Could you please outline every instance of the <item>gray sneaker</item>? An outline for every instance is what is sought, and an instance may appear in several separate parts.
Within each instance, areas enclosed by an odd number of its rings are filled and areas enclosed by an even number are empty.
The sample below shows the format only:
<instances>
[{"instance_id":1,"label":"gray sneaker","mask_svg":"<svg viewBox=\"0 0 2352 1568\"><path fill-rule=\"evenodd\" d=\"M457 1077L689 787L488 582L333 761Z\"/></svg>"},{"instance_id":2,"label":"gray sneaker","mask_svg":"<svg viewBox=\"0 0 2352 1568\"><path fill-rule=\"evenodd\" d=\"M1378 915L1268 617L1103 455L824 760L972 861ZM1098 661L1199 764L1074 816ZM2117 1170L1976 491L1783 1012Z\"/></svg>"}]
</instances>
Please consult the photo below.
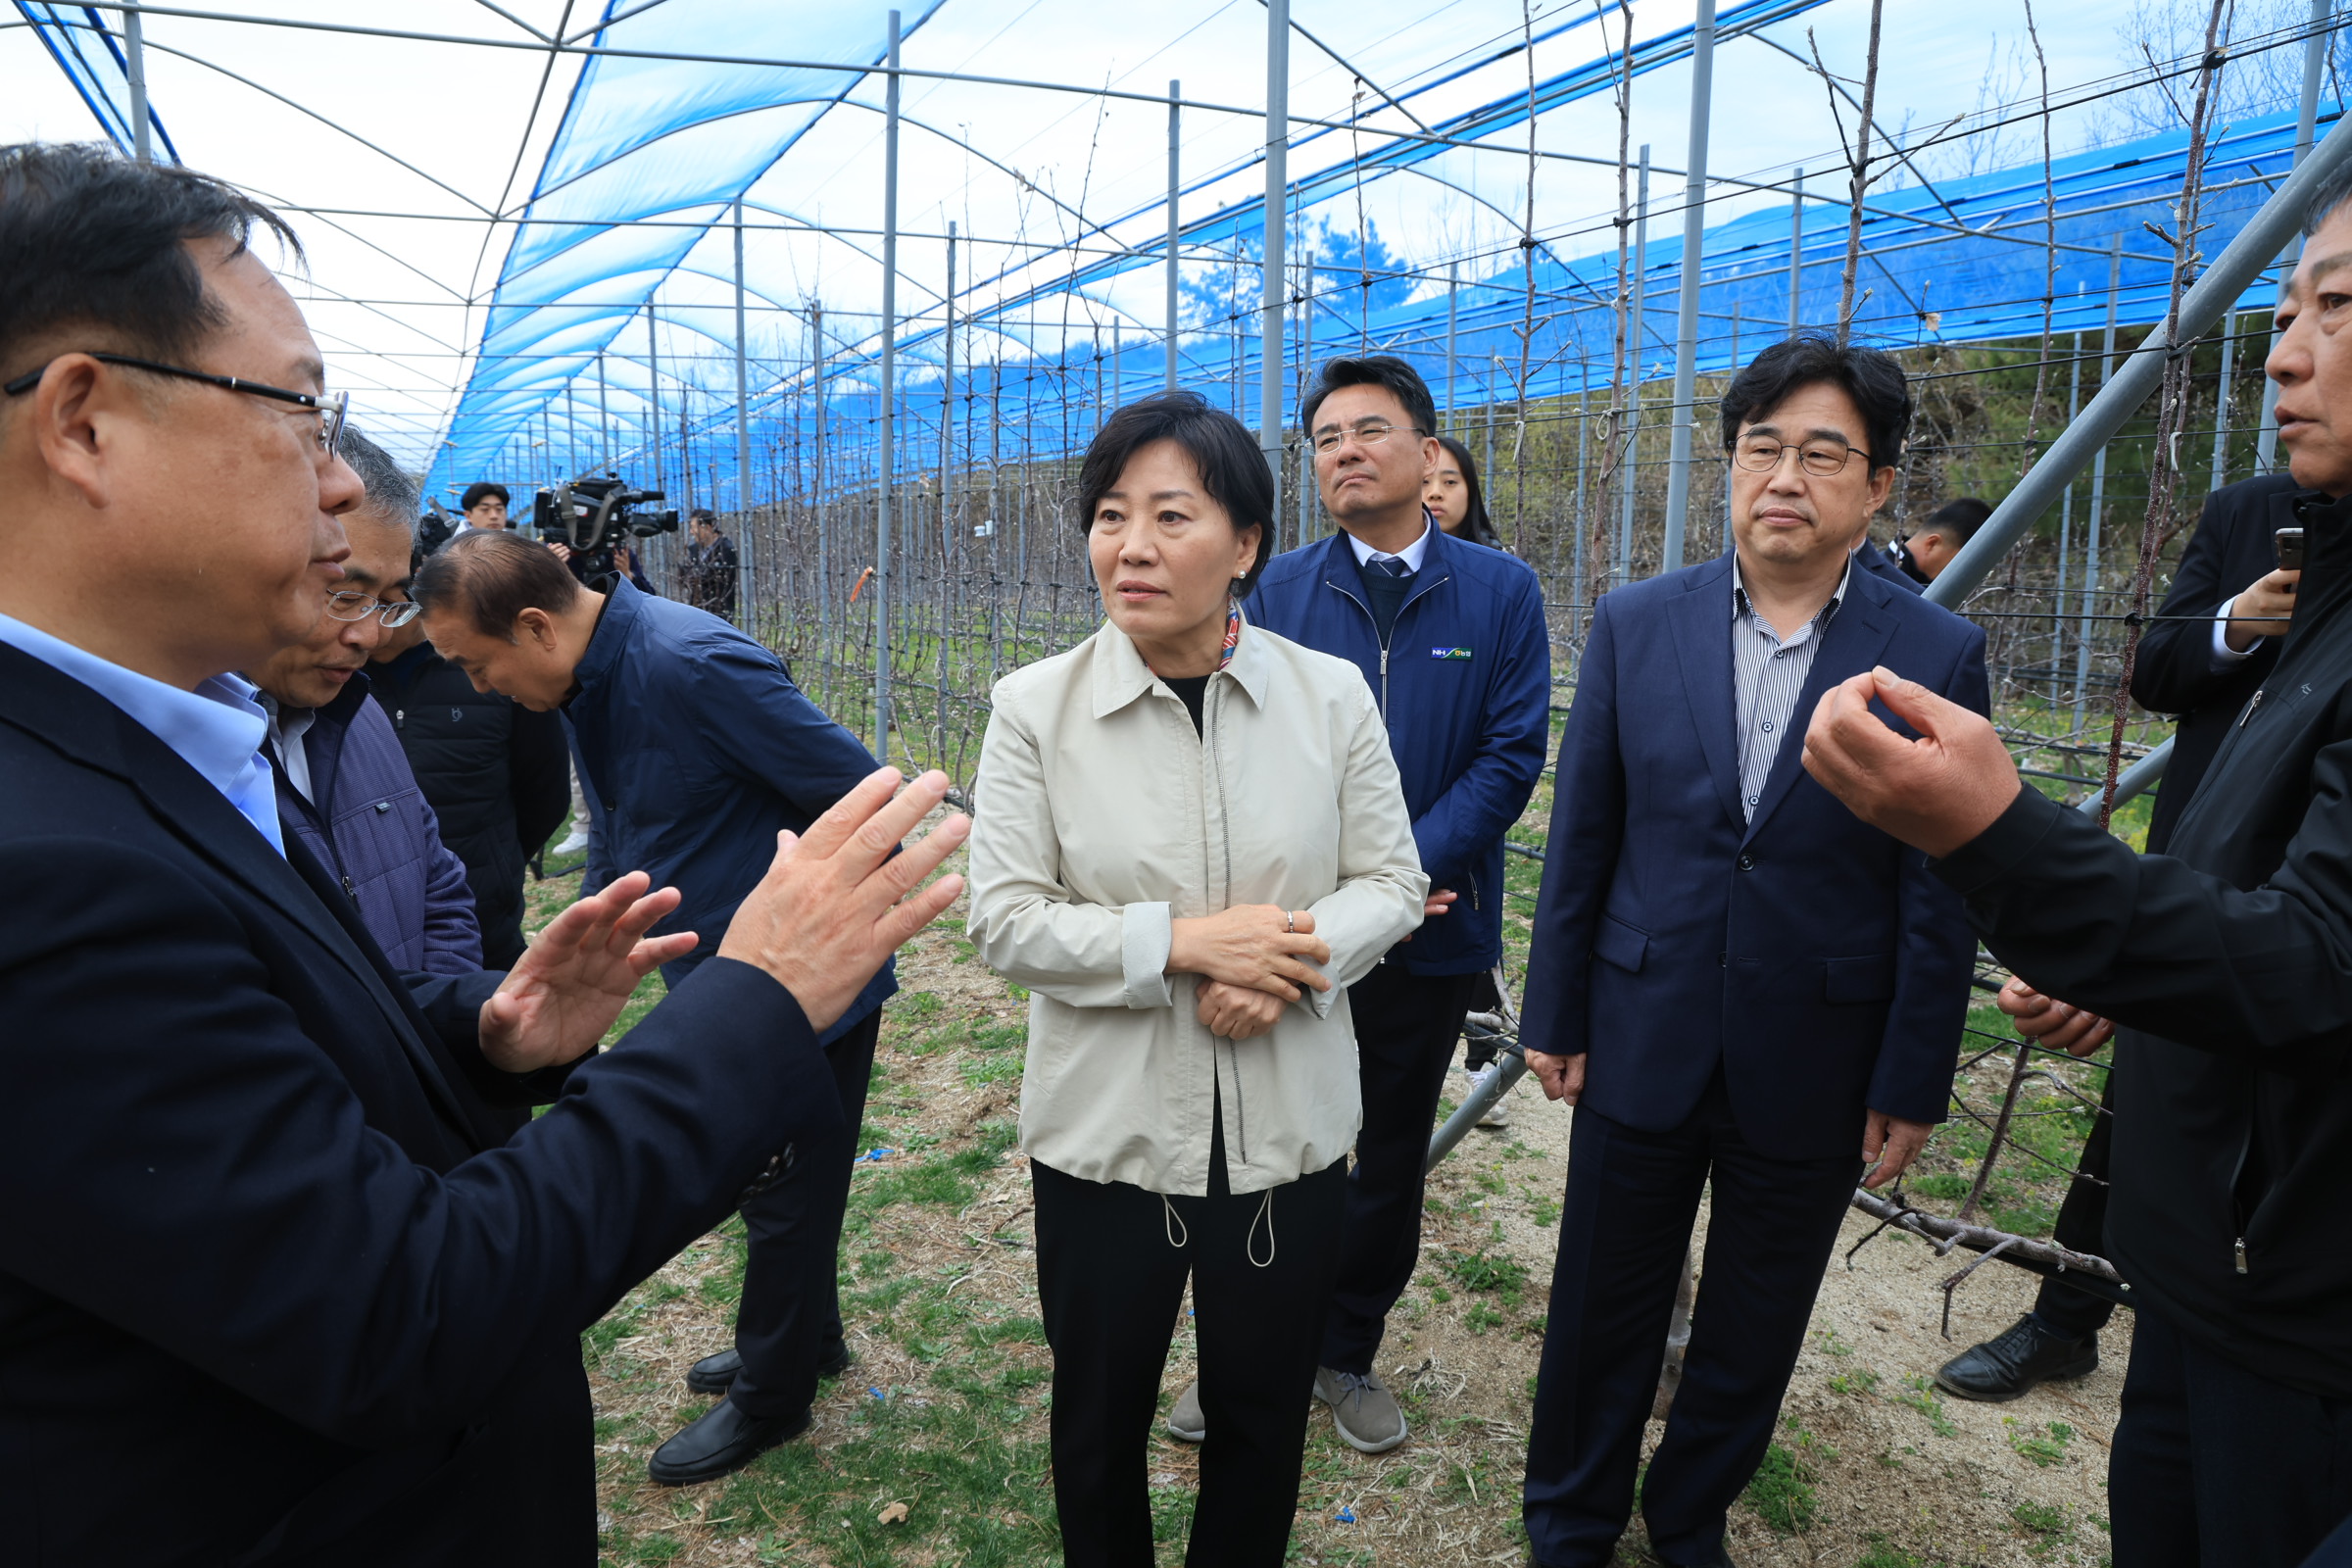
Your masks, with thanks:
<instances>
[{"instance_id":1,"label":"gray sneaker","mask_svg":"<svg viewBox=\"0 0 2352 1568\"><path fill-rule=\"evenodd\" d=\"M1336 1427L1343 1440L1362 1453L1383 1453L1405 1443L1410 1431L1396 1398L1374 1373L1355 1375L1318 1367L1314 1394L1332 1407Z\"/></svg>"},{"instance_id":2,"label":"gray sneaker","mask_svg":"<svg viewBox=\"0 0 2352 1568\"><path fill-rule=\"evenodd\" d=\"M1196 1380L1186 1387L1168 1415L1164 1428L1168 1435L1180 1441L1197 1444L1205 1440L1205 1424L1199 1396L1199 1384Z\"/></svg>"}]
</instances>

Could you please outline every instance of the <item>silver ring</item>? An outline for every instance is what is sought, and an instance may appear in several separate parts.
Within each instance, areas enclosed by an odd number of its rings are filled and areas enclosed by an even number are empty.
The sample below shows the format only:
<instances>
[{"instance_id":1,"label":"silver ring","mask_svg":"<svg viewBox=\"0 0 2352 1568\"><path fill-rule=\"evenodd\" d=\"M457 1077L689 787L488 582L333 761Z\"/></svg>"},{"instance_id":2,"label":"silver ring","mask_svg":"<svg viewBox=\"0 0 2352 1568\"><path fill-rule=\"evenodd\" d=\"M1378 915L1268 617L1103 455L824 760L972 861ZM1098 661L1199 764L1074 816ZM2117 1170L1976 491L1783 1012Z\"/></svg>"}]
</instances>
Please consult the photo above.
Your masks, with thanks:
<instances>
[{"instance_id":1,"label":"silver ring","mask_svg":"<svg viewBox=\"0 0 2352 1568\"><path fill-rule=\"evenodd\" d=\"M1286 934L1295 934L1296 930L1295 917L1295 912L1286 910Z\"/></svg>"}]
</instances>

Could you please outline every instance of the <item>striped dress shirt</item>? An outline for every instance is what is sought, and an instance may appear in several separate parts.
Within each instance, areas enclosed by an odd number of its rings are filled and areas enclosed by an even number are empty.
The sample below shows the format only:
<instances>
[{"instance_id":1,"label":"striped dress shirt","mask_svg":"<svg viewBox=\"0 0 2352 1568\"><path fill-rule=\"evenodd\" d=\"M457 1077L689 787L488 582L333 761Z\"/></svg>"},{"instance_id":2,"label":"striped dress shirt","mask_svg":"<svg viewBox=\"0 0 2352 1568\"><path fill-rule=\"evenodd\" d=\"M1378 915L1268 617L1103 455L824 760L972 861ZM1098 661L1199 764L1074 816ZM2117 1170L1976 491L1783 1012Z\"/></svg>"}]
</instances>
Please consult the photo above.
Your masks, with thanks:
<instances>
[{"instance_id":1,"label":"striped dress shirt","mask_svg":"<svg viewBox=\"0 0 2352 1568\"><path fill-rule=\"evenodd\" d=\"M1735 555L1733 566L1734 669L1742 821L1751 821L1830 622L1847 592L1852 568L1850 557L1835 593L1821 611L1786 641L1749 603Z\"/></svg>"}]
</instances>

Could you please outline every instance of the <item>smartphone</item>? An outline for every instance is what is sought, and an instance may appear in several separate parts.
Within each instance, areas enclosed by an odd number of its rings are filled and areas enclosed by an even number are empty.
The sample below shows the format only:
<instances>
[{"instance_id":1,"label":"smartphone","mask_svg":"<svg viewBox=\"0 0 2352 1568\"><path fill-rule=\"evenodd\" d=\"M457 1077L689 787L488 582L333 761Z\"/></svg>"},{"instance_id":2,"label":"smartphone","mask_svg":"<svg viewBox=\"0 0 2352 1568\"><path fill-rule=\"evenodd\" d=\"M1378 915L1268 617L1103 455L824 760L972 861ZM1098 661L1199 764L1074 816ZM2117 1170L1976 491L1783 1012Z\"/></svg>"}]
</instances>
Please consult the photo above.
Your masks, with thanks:
<instances>
[{"instance_id":1,"label":"smartphone","mask_svg":"<svg viewBox=\"0 0 2352 1568\"><path fill-rule=\"evenodd\" d=\"M2280 569L2300 570L2304 564L2304 530L2300 525L2278 528L2275 533L2275 544Z\"/></svg>"}]
</instances>

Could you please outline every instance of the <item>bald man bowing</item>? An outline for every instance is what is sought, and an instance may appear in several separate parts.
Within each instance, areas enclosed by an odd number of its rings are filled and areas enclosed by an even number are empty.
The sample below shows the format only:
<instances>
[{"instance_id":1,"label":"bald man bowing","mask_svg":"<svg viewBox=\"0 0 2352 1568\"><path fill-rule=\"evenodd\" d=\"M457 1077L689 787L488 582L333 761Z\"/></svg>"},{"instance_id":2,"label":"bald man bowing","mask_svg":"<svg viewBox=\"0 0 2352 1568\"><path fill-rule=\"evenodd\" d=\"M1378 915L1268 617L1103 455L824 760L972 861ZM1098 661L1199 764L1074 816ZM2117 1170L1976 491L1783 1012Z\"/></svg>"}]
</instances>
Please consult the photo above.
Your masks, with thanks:
<instances>
[{"instance_id":1,"label":"bald man bowing","mask_svg":"<svg viewBox=\"0 0 2352 1568\"><path fill-rule=\"evenodd\" d=\"M2273 672L2239 713L2162 856L2138 856L2080 814L2024 786L1992 725L1884 668L1826 693L1805 736L1804 766L1861 817L1933 857L1987 947L2034 989L2117 1020L2114 1142L2106 1254L2130 1283L2138 1308L2109 1483L2117 1566L2299 1562L2352 1508L2352 1221L2342 1200L2352 1168L2352 171L2319 187L2268 364L2309 545L2292 626ZM1874 697L1920 733L1904 741L1868 711Z\"/></svg>"}]
</instances>

